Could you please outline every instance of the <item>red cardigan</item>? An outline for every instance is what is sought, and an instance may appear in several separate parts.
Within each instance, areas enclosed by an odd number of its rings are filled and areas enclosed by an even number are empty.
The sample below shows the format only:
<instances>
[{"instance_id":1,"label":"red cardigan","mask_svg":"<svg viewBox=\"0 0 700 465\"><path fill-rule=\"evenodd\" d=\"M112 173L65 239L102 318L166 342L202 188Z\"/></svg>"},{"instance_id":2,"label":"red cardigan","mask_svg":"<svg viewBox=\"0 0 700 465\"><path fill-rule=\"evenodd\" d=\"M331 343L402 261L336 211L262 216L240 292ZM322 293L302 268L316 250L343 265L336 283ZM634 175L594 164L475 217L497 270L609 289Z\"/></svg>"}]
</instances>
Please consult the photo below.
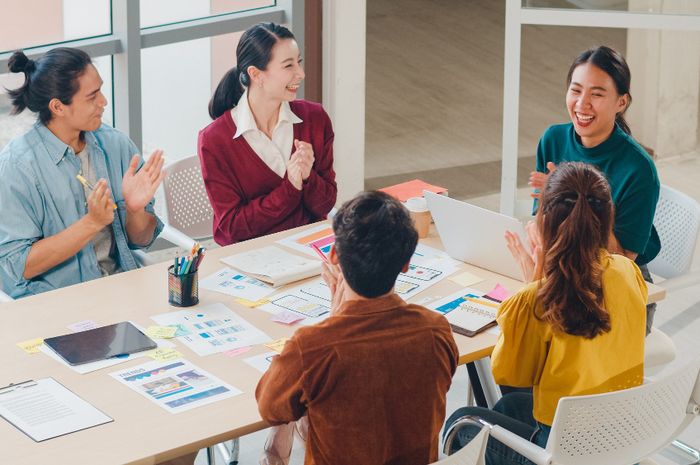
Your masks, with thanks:
<instances>
[{"instance_id":1,"label":"red cardigan","mask_svg":"<svg viewBox=\"0 0 700 465\"><path fill-rule=\"evenodd\" d=\"M243 137L233 138L236 128L229 110L199 132L198 150L205 187L214 212L214 239L221 246L300 226L324 219L335 203L337 191L333 166L333 145L334 135L330 119L320 104L298 100L290 103L291 110L304 122L293 125L294 138L309 142L313 148L315 160L309 177L304 183L300 192L293 186L286 176L282 179L260 159Z\"/></svg>"}]
</instances>

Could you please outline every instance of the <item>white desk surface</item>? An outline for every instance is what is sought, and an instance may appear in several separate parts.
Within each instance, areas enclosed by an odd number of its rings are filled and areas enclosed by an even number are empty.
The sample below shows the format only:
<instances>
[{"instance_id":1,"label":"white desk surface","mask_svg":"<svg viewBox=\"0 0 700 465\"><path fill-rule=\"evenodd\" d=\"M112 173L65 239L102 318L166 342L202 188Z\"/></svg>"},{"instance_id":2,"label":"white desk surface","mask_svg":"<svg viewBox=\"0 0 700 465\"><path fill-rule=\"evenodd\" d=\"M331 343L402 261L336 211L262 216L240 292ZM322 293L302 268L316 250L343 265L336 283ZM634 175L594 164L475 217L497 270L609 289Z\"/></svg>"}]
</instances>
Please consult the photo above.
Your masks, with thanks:
<instances>
[{"instance_id":1,"label":"white desk surface","mask_svg":"<svg viewBox=\"0 0 700 465\"><path fill-rule=\"evenodd\" d=\"M2 462L13 465L51 463L152 464L265 428L257 410L254 391L261 374L241 360L269 350L262 345L234 359L221 354L199 357L183 344L176 342L177 349L191 362L243 391L242 395L173 415L114 380L108 373L151 360L141 358L81 376L43 354L28 355L15 344L22 341L67 333L69 324L90 319L102 325L129 320L146 327L154 323L149 316L180 309L169 306L167 299L167 268L171 263L165 262L144 268L0 305L0 386L37 378L52 377L113 418L114 422L40 443L36 443L4 420L0 420L0 435L2 447ZM239 305L229 296L200 289L200 306L221 301L274 339L291 335L295 328L272 322L268 313ZM266 245L300 228L207 252L199 272L200 279L222 268L219 258ZM493 334L482 334L472 338L455 335L460 353L460 363L466 363L489 355L496 341ZM512 292L521 286L520 282L465 264L463 269L485 279L473 288L488 291L499 282ZM427 297L438 298L460 290L460 286L446 278L410 301L419 303ZM666 295L661 287L650 285L650 298L655 302ZM433 232L423 243L441 249L440 241Z\"/></svg>"}]
</instances>

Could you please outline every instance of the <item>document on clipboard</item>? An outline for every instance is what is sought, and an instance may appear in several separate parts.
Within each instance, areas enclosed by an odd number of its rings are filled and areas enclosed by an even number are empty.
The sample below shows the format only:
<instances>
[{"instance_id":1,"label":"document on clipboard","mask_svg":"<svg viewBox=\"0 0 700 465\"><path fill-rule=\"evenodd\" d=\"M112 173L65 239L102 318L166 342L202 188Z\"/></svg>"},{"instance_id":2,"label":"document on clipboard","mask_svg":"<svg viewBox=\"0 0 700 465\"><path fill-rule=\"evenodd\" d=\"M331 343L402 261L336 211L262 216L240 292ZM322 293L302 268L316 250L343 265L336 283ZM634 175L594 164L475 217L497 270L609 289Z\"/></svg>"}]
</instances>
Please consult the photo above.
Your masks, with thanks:
<instances>
[{"instance_id":1,"label":"document on clipboard","mask_svg":"<svg viewBox=\"0 0 700 465\"><path fill-rule=\"evenodd\" d=\"M471 337L495 325L496 325L496 318L500 302L494 300L480 295L480 292L469 289L466 289L434 302L429 305L430 308L444 315L450 324L453 331L457 333Z\"/></svg>"},{"instance_id":2,"label":"document on clipboard","mask_svg":"<svg viewBox=\"0 0 700 465\"><path fill-rule=\"evenodd\" d=\"M46 378L37 380L31 380L16 384L0 387L0 416L34 440L38 442L114 421L114 420L78 396L53 378Z\"/></svg>"}]
</instances>

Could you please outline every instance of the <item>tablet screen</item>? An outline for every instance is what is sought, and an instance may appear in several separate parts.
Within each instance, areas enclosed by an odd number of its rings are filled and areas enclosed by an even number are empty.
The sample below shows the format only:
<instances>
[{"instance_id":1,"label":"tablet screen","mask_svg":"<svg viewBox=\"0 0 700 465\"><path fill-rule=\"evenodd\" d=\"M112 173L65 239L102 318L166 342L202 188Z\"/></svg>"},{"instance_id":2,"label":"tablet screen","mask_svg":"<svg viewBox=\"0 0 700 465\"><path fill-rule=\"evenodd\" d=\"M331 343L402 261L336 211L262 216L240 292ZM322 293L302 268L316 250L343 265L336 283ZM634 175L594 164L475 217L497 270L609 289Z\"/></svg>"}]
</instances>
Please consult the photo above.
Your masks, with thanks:
<instances>
[{"instance_id":1,"label":"tablet screen","mask_svg":"<svg viewBox=\"0 0 700 465\"><path fill-rule=\"evenodd\" d=\"M149 338L129 322L123 322L115 324L70 334L45 339L44 343L53 350L71 365L77 365L106 359L120 355L133 353L156 348L157 344Z\"/></svg>"}]
</instances>

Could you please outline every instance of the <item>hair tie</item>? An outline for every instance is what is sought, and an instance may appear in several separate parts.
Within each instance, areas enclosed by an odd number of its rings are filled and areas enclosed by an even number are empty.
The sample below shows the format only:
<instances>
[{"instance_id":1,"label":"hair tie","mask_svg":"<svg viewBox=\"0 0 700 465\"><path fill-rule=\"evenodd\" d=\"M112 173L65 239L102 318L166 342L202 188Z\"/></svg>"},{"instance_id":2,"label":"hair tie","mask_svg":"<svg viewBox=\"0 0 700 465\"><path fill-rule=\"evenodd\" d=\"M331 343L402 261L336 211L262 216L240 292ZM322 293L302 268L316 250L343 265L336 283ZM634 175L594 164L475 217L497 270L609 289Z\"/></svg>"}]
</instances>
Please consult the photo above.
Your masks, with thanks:
<instances>
[{"instance_id":1,"label":"hair tie","mask_svg":"<svg viewBox=\"0 0 700 465\"><path fill-rule=\"evenodd\" d=\"M239 70L239 81L243 86L248 87L250 83L250 79L248 75L244 72L240 72Z\"/></svg>"}]
</instances>

